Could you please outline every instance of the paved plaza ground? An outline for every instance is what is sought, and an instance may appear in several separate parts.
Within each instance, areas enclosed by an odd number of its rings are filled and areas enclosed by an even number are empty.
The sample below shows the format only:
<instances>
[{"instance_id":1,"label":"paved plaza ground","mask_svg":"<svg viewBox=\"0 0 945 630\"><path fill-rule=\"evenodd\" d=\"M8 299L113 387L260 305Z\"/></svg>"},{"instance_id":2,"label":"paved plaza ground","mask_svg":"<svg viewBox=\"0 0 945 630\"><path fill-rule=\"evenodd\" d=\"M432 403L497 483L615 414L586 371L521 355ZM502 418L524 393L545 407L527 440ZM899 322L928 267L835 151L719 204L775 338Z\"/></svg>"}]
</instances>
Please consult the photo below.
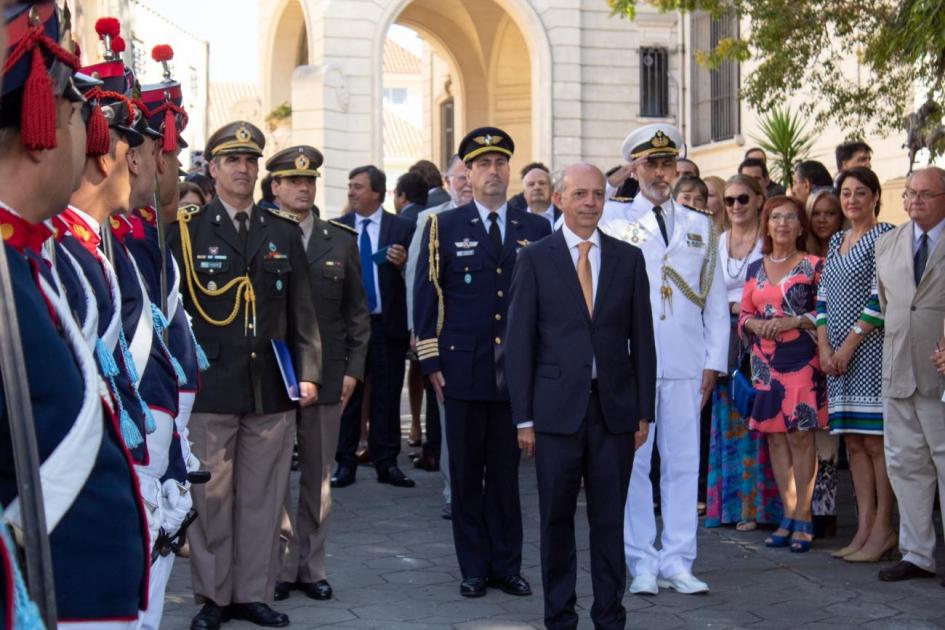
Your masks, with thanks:
<instances>
[{"instance_id":1,"label":"paved plaza ground","mask_svg":"<svg viewBox=\"0 0 945 630\"><path fill-rule=\"evenodd\" d=\"M401 467L418 482L415 489L395 488L377 483L372 468L360 467L356 484L334 492L334 517L328 547L328 570L335 597L327 602L313 602L297 592L273 607L290 615L292 628L374 628L386 630L513 630L544 626L539 561L538 497L533 462L526 459L519 470L524 526L523 572L536 593L530 597L512 597L491 588L486 597L472 600L462 598L458 591L460 576L456 563L449 522L440 518L442 482L439 474L413 470L406 456L415 449L403 448ZM829 552L847 542L854 524L848 473L842 473L841 532L835 540L818 541L807 555L764 547L765 531L740 533L731 528L699 529L699 555L694 572L710 584L711 594L690 597L666 591L655 597L627 595L628 627L657 630L675 628L800 628L825 629L848 628L906 629L945 628L945 591L938 578L900 583L880 583L875 576L880 565L854 565L830 558ZM188 561L178 558L169 588L163 627L171 630L186 629L198 608L192 602ZM592 603L586 521L582 496L577 519L578 563L577 596L582 629L593 628L588 615ZM225 628L243 630L256 627L244 622L229 622ZM298 473L292 473L292 492L298 492Z\"/></svg>"}]
</instances>

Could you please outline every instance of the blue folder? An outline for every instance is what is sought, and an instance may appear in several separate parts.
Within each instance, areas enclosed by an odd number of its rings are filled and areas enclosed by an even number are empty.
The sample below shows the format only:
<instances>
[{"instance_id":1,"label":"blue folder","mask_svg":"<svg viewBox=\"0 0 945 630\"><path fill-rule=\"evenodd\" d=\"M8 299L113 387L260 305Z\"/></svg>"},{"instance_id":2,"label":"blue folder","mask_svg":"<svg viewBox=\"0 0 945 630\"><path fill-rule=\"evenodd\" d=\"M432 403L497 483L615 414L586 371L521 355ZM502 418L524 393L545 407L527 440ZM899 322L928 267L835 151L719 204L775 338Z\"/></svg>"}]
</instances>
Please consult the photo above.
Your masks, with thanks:
<instances>
[{"instance_id":1,"label":"blue folder","mask_svg":"<svg viewBox=\"0 0 945 630\"><path fill-rule=\"evenodd\" d=\"M272 339L271 342L280 371L286 388L286 392L289 398L294 401L300 400L300 390L298 381L295 372L291 353L286 343L282 340Z\"/></svg>"}]
</instances>

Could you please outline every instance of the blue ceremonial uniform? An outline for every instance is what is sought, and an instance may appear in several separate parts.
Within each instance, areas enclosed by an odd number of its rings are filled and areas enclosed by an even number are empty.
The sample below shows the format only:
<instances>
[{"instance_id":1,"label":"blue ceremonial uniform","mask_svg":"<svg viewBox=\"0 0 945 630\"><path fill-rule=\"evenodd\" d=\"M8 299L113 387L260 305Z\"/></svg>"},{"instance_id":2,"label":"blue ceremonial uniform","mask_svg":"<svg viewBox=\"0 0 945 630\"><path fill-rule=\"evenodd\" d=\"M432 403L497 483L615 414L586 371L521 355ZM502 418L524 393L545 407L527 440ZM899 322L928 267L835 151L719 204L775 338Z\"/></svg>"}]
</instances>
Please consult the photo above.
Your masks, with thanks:
<instances>
[{"instance_id":1,"label":"blue ceremonial uniform","mask_svg":"<svg viewBox=\"0 0 945 630\"><path fill-rule=\"evenodd\" d=\"M46 501L47 517L52 513L49 525L59 620L133 620L146 599L147 554L144 516L137 498L136 479L113 417L103 413L97 394L98 382L93 359L81 339L68 345L62 336L62 325L77 326L59 318L72 317L59 294L44 295L37 286L38 281L55 288L54 280L45 262L32 250L21 251L5 243L20 326L19 335L24 348L40 458L43 463L63 446L73 453L95 458L93 462L77 459L70 461L75 470L88 470L87 476L65 500ZM0 395L0 501L8 509L17 493L5 402ZM79 424L89 396L94 396L92 415L81 435L66 436ZM76 480L53 479L59 491ZM55 366L55 379L50 378L50 366Z\"/></svg>"},{"instance_id":2,"label":"blue ceremonial uniform","mask_svg":"<svg viewBox=\"0 0 945 630\"><path fill-rule=\"evenodd\" d=\"M475 202L433 216L426 224L416 268L414 292L414 327L422 370L427 375L441 370L445 380L446 432L449 447L454 541L463 578L506 578L520 574L522 533L517 471L520 456L513 423L504 368L505 337L508 296L517 250L552 233L546 219L510 208L505 213L505 232L501 250L492 242Z\"/></svg>"}]
</instances>

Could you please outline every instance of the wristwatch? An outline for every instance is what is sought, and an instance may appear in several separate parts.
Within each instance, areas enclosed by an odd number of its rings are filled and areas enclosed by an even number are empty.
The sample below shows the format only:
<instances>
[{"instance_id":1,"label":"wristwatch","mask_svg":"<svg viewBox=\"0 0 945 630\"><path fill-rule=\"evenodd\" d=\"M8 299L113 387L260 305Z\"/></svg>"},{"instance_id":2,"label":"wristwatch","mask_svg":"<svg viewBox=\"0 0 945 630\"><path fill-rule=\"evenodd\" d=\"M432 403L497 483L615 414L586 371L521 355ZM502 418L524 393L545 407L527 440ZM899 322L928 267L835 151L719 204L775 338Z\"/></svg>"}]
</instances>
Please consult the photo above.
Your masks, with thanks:
<instances>
[{"instance_id":1,"label":"wristwatch","mask_svg":"<svg viewBox=\"0 0 945 630\"><path fill-rule=\"evenodd\" d=\"M865 332L861 326L857 323L852 326L852 332L861 337L865 334Z\"/></svg>"}]
</instances>

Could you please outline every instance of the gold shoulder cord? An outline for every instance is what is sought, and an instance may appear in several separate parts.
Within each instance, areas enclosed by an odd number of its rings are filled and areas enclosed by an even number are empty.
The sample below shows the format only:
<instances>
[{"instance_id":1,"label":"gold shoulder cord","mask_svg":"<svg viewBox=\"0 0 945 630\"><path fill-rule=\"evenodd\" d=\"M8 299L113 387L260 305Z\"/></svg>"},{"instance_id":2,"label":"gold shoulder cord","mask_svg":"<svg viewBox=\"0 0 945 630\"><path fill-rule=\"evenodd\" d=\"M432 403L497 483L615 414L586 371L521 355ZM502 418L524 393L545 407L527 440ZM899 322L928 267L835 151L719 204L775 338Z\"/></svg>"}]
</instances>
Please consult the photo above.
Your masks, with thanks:
<instances>
[{"instance_id":1,"label":"gold shoulder cord","mask_svg":"<svg viewBox=\"0 0 945 630\"><path fill-rule=\"evenodd\" d=\"M214 326L223 327L227 326L235 320L240 309L241 302L245 299L244 312L244 334L248 334L251 320L254 337L256 330L256 300L250 277L248 273L233 279L222 287L212 290L202 285L194 270L192 255L192 246L188 224L191 219L192 214L182 210L178 213L184 273L195 307L204 320ZM228 317L223 320L216 320L210 317L201 305L194 287L207 296L215 297L226 294L232 289L236 289L236 294L233 309Z\"/></svg>"},{"instance_id":2,"label":"gold shoulder cord","mask_svg":"<svg viewBox=\"0 0 945 630\"><path fill-rule=\"evenodd\" d=\"M708 250L704 259L700 275L700 293L695 291L676 270L664 264L663 269L663 285L661 289L661 295L663 299L663 311L660 319L666 319L666 304L668 301L672 310L672 289L669 285L669 279L678 287L685 297L697 305L700 309L704 309L706 302L714 280L714 269L717 262L718 252L717 240L718 238L714 229L709 230Z\"/></svg>"},{"instance_id":3,"label":"gold shoulder cord","mask_svg":"<svg viewBox=\"0 0 945 630\"><path fill-rule=\"evenodd\" d=\"M436 335L439 336L443 326L445 315L444 298L442 289L439 278L439 264L440 260L438 236L438 225L437 214L429 216L430 227L429 244L429 265L428 276L435 288L438 300L438 312L436 330Z\"/></svg>"}]
</instances>

